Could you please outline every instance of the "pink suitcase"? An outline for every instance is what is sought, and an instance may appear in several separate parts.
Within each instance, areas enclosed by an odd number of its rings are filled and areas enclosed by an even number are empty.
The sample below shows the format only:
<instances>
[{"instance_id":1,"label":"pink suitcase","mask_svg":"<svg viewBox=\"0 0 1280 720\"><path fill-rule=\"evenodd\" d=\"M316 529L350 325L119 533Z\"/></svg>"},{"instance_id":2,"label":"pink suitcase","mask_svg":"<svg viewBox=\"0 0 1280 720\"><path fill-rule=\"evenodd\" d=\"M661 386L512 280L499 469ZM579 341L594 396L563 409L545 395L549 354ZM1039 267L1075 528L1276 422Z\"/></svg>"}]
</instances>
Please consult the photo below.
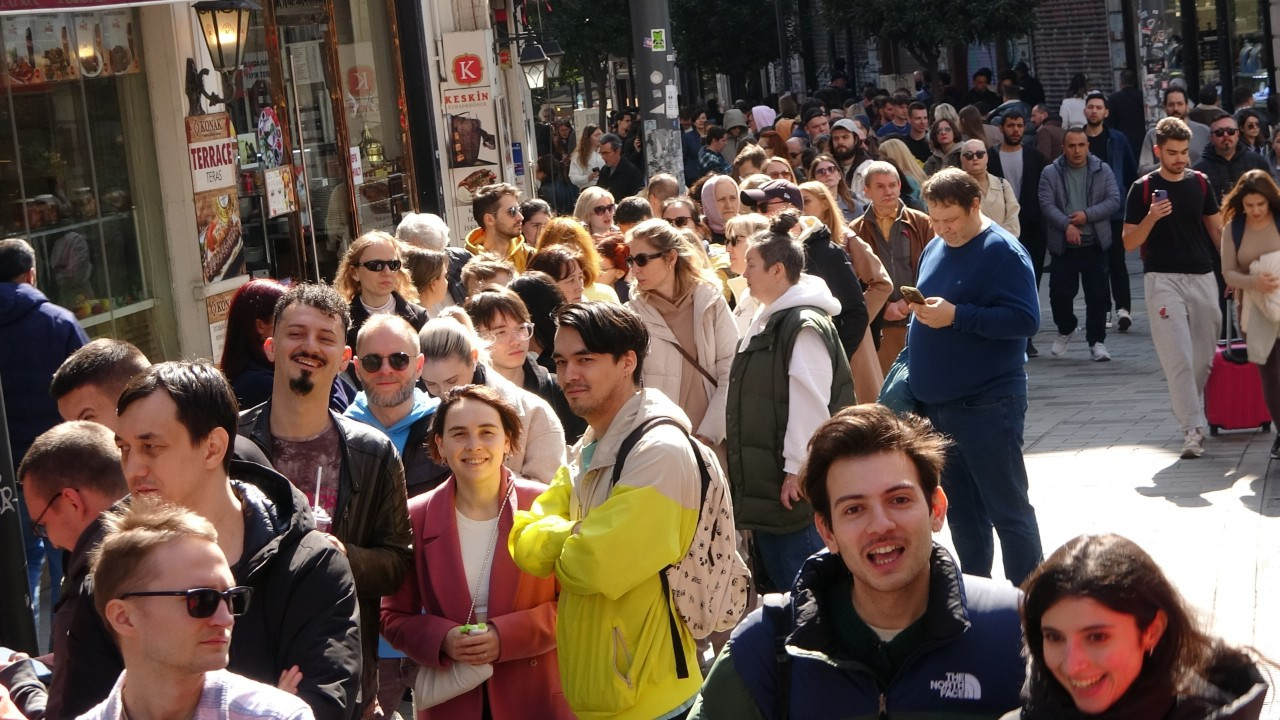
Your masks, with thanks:
<instances>
[{"instance_id":1,"label":"pink suitcase","mask_svg":"<svg viewBox=\"0 0 1280 720\"><path fill-rule=\"evenodd\" d=\"M1212 363L1212 369L1205 388L1205 410L1211 436L1217 436L1220 429L1232 430L1258 428L1265 432L1270 432L1271 420L1264 402L1261 384L1257 366L1246 361L1242 363L1236 361L1245 357L1244 341L1234 340L1229 345L1220 341Z\"/></svg>"}]
</instances>

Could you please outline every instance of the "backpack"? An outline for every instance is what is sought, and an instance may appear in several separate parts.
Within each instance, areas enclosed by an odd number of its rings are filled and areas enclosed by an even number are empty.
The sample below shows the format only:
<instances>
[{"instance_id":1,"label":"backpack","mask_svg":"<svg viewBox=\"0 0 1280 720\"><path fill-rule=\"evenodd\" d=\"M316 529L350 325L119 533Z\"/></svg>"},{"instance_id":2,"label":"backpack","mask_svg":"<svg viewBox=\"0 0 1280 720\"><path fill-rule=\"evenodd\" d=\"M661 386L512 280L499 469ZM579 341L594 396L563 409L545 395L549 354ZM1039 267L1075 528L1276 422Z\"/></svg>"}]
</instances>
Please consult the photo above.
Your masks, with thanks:
<instances>
[{"instance_id":1,"label":"backpack","mask_svg":"<svg viewBox=\"0 0 1280 720\"><path fill-rule=\"evenodd\" d=\"M676 421L668 417L657 417L644 421L621 442L613 468L610 489L618 483L627 455L646 432L660 424L678 427L688 440L697 460L701 487L698 524L692 541L684 557L676 564L667 566L659 573L665 597L682 618L694 638L703 639L715 632L732 629L741 617L746 607L750 573L738 550L738 540L728 483L718 462L714 458L708 459L708 451ZM669 625L673 641L678 678L687 678L689 674L674 614L669 613Z\"/></svg>"}]
</instances>

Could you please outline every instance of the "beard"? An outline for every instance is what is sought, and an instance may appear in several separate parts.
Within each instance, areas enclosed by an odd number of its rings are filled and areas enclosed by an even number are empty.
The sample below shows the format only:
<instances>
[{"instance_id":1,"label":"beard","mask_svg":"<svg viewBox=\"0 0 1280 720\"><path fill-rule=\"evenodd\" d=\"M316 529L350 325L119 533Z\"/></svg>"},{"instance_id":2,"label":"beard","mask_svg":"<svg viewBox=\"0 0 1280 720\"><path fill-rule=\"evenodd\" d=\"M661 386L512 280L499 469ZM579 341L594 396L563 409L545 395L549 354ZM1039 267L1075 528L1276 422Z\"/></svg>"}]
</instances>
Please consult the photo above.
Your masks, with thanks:
<instances>
[{"instance_id":1,"label":"beard","mask_svg":"<svg viewBox=\"0 0 1280 720\"><path fill-rule=\"evenodd\" d=\"M414 383L410 381L397 388L385 391L374 391L366 384L366 395L370 405L380 407L394 407L406 402L412 398L414 393Z\"/></svg>"},{"instance_id":2,"label":"beard","mask_svg":"<svg viewBox=\"0 0 1280 720\"><path fill-rule=\"evenodd\" d=\"M301 375L289 379L288 383L291 390L297 395L306 397L316 388L310 372L304 371Z\"/></svg>"},{"instance_id":3,"label":"beard","mask_svg":"<svg viewBox=\"0 0 1280 720\"><path fill-rule=\"evenodd\" d=\"M846 149L832 145L830 148L830 152L833 157L842 164L854 158L857 152L857 147L856 145Z\"/></svg>"}]
</instances>

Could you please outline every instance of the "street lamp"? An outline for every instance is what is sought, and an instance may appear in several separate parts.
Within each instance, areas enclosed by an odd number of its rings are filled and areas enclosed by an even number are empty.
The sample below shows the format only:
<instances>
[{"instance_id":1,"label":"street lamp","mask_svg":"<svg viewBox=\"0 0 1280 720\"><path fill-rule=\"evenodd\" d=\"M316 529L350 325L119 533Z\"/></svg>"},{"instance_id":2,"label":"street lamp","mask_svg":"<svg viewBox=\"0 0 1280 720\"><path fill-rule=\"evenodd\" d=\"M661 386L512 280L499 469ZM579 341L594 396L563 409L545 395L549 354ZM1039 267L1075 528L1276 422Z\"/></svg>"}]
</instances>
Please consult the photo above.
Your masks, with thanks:
<instances>
[{"instance_id":1,"label":"street lamp","mask_svg":"<svg viewBox=\"0 0 1280 720\"><path fill-rule=\"evenodd\" d=\"M201 26L202 34L215 70L228 79L242 66L252 11L260 10L260 6L250 0L202 0L193 6ZM208 70L196 72L194 61L188 60L187 90L192 114L203 114L199 101L200 97L206 98L213 104L225 103L229 98L209 93L204 89L203 76Z\"/></svg>"},{"instance_id":2,"label":"street lamp","mask_svg":"<svg viewBox=\"0 0 1280 720\"><path fill-rule=\"evenodd\" d=\"M524 74L528 87L532 90L542 89L545 85L548 66L550 62L547 54L536 40L530 39L521 50L518 60Z\"/></svg>"},{"instance_id":3,"label":"street lamp","mask_svg":"<svg viewBox=\"0 0 1280 720\"><path fill-rule=\"evenodd\" d=\"M560 76L562 63L563 58L565 54L559 43L553 38L548 38L543 47L545 53L548 59L547 73L547 77L552 78L556 78Z\"/></svg>"}]
</instances>

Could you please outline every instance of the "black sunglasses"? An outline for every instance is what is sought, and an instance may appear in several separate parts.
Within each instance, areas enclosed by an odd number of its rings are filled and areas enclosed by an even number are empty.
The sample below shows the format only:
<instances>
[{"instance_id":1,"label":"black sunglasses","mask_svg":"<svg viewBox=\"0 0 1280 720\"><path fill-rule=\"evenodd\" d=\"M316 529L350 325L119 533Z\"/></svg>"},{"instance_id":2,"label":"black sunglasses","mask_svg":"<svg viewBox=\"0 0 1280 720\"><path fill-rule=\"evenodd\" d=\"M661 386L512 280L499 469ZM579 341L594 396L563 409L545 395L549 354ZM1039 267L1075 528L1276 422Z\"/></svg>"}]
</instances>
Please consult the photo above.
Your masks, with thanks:
<instances>
[{"instance_id":1,"label":"black sunglasses","mask_svg":"<svg viewBox=\"0 0 1280 720\"><path fill-rule=\"evenodd\" d=\"M971 160L976 158L979 159L984 158L987 154L985 150L981 150L977 151L966 151L961 154L964 159Z\"/></svg>"},{"instance_id":2,"label":"black sunglasses","mask_svg":"<svg viewBox=\"0 0 1280 720\"><path fill-rule=\"evenodd\" d=\"M630 256L627 259L628 264L644 268L652 260L660 259L666 253L661 251L652 253L637 253Z\"/></svg>"},{"instance_id":3,"label":"black sunglasses","mask_svg":"<svg viewBox=\"0 0 1280 720\"><path fill-rule=\"evenodd\" d=\"M401 260L395 259L390 260L370 260L359 263L359 265L372 272L381 272L385 267L394 272L399 270L402 264Z\"/></svg>"},{"instance_id":4,"label":"black sunglasses","mask_svg":"<svg viewBox=\"0 0 1280 720\"><path fill-rule=\"evenodd\" d=\"M359 356L359 361L363 369L367 372L371 373L379 371L383 365L384 356L377 354L370 353ZM385 360L391 367L394 371L402 371L407 368L410 362L410 357L407 353L401 352L397 352L385 356Z\"/></svg>"},{"instance_id":5,"label":"black sunglasses","mask_svg":"<svg viewBox=\"0 0 1280 720\"><path fill-rule=\"evenodd\" d=\"M252 588L244 586L236 586L222 592L211 588L196 588L187 590L134 592L122 594L119 599L134 597L176 596L186 597L187 611L191 617L199 619L207 618L213 615L220 601L225 601L232 616L239 617L247 613L252 595Z\"/></svg>"},{"instance_id":6,"label":"black sunglasses","mask_svg":"<svg viewBox=\"0 0 1280 720\"><path fill-rule=\"evenodd\" d=\"M678 228L682 228L693 222L693 218L688 216L679 216L681 217L670 218L666 220Z\"/></svg>"},{"instance_id":7,"label":"black sunglasses","mask_svg":"<svg viewBox=\"0 0 1280 720\"><path fill-rule=\"evenodd\" d=\"M603 216L608 213L612 213L617 209L617 204L609 204L597 206L592 211L598 216Z\"/></svg>"},{"instance_id":8,"label":"black sunglasses","mask_svg":"<svg viewBox=\"0 0 1280 720\"><path fill-rule=\"evenodd\" d=\"M1229 136L1233 136L1237 134L1238 130L1237 128L1220 128L1212 131L1212 135L1218 137Z\"/></svg>"}]
</instances>

